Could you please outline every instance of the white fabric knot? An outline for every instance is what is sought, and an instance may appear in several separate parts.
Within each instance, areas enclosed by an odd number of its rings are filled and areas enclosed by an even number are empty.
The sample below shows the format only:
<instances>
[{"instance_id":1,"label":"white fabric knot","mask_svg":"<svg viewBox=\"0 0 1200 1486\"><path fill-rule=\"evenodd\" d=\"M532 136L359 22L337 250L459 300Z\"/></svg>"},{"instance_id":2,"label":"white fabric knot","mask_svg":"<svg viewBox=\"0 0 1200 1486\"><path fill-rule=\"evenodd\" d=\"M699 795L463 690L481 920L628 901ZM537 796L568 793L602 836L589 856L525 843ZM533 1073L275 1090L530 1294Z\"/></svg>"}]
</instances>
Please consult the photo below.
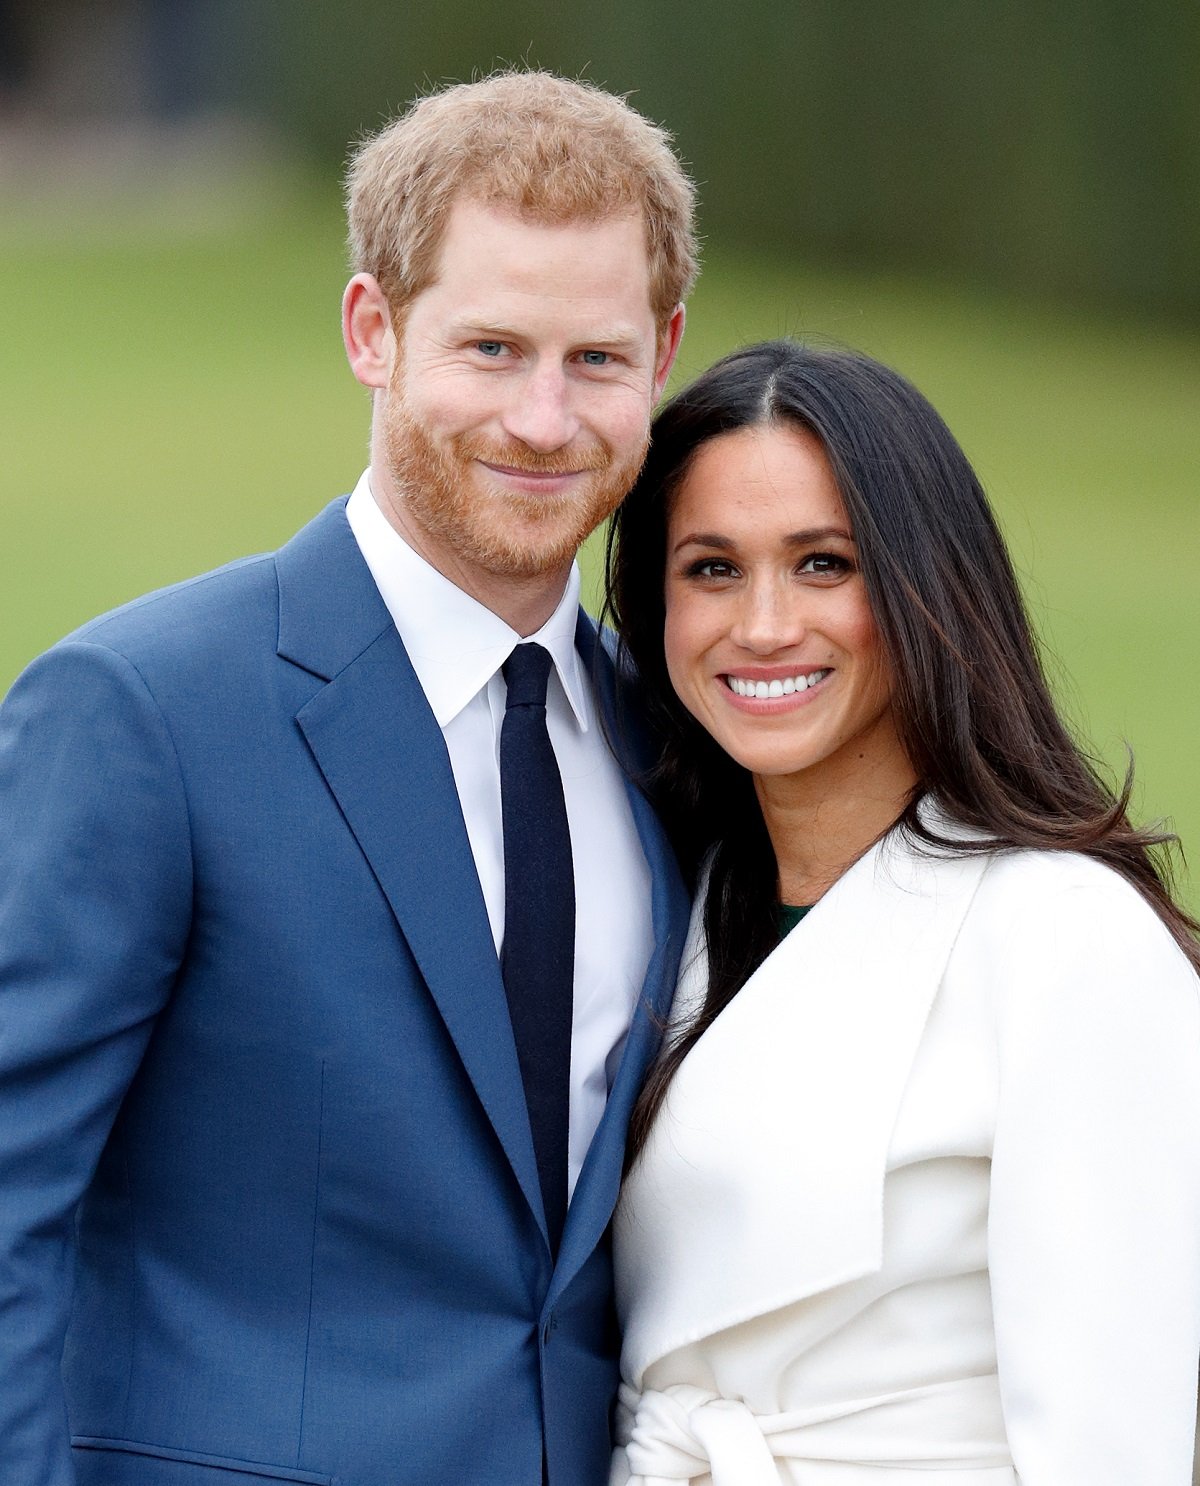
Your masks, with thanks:
<instances>
[{"instance_id":1,"label":"white fabric knot","mask_svg":"<svg viewBox=\"0 0 1200 1486\"><path fill-rule=\"evenodd\" d=\"M621 1384L617 1437L625 1449L612 1478L612 1486L668 1486L710 1474L714 1486L779 1486L779 1477L771 1450L752 1411L744 1404L684 1383L642 1393Z\"/></svg>"},{"instance_id":2,"label":"white fabric knot","mask_svg":"<svg viewBox=\"0 0 1200 1486\"><path fill-rule=\"evenodd\" d=\"M965 1472L1005 1470L1005 1481L1014 1481L996 1375L986 1373L863 1398L836 1400L779 1413L756 1414L745 1404L684 1383L642 1393L622 1383L617 1410L617 1443L609 1486L671 1486L710 1475L714 1486L779 1486L778 1461L835 1462L845 1465Z\"/></svg>"}]
</instances>

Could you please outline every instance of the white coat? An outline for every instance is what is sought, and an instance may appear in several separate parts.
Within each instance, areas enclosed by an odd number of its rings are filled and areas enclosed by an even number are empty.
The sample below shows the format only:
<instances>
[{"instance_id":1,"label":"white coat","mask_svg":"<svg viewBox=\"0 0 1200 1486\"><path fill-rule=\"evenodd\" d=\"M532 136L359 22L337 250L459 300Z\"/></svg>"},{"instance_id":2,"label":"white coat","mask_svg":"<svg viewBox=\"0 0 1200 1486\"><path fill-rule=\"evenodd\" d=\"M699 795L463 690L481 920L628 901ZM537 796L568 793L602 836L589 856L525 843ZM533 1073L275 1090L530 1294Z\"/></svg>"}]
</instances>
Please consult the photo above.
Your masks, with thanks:
<instances>
[{"instance_id":1,"label":"white coat","mask_svg":"<svg viewBox=\"0 0 1200 1486\"><path fill-rule=\"evenodd\" d=\"M928 1479L931 1486L1183 1486L1190 1482L1200 1325L1200 982L1155 913L1116 873L1076 854L1033 852L930 858L894 833L849 870L757 971L685 1058L623 1192L615 1227L618 1303L625 1335L613 1486L697 1482L725 1486L877 1486ZM683 1021L703 996L707 974L697 911L672 1020Z\"/></svg>"}]
</instances>

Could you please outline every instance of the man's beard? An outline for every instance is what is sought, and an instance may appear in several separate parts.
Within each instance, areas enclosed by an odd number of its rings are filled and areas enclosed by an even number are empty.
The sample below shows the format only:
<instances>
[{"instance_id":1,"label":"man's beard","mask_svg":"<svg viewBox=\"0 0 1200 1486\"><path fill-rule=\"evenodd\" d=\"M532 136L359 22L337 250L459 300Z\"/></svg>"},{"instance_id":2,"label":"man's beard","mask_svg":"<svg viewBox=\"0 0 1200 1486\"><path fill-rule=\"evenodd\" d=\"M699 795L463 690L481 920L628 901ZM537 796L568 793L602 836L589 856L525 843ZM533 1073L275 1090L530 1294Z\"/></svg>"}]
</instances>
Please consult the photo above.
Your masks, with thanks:
<instances>
[{"instance_id":1,"label":"man's beard","mask_svg":"<svg viewBox=\"0 0 1200 1486\"><path fill-rule=\"evenodd\" d=\"M633 484L648 449L649 431L638 447L620 461L601 440L544 454L515 439L498 444L478 434L458 434L439 447L423 424L409 412L397 387L392 388L384 413L384 453L398 499L418 530L430 535L443 550L490 574L510 578L531 578L568 565L587 536L616 509ZM539 474L587 471L587 477L567 491L532 494L501 487L500 479L490 488L482 463Z\"/></svg>"}]
</instances>

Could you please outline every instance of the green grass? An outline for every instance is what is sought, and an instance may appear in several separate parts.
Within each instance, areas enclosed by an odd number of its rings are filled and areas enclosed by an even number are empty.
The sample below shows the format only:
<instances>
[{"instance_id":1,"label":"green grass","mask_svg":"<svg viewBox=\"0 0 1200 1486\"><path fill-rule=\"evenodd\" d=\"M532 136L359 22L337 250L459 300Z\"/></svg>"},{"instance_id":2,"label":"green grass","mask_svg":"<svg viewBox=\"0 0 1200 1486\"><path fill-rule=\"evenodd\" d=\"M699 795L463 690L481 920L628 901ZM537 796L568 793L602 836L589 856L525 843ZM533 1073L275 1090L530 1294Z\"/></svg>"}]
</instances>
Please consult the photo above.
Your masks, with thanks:
<instances>
[{"instance_id":1,"label":"green grass","mask_svg":"<svg viewBox=\"0 0 1200 1486\"><path fill-rule=\"evenodd\" d=\"M337 306L344 277L340 221L328 200L278 206L206 227L134 222L0 228L0 446L4 451L4 553L0 688L34 655L82 620L144 590L279 542L331 497L350 488L366 460L368 401L343 364ZM1200 783L1194 757L1200 733L1200 590L1195 571L1200 551L1200 347L1193 338L1132 321L1093 319L944 285L722 255L713 249L694 300L676 383L740 342L788 333L863 347L910 375L946 415L989 487L1052 657L1051 668L1068 712L1112 768L1123 769L1125 739L1138 757L1137 813L1143 818L1167 817L1200 854ZM598 546L593 541L583 559L588 593L596 595Z\"/></svg>"}]
</instances>

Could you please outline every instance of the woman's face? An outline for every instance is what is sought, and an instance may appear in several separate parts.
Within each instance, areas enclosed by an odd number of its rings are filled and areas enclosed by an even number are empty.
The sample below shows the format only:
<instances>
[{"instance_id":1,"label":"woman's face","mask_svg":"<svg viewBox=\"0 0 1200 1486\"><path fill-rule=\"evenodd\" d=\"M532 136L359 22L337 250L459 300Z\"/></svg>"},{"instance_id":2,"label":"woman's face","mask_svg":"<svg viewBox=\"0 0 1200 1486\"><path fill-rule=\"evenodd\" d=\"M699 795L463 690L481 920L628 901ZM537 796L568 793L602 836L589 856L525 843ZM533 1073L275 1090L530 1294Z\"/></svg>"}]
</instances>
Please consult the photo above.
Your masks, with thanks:
<instances>
[{"instance_id":1,"label":"woman's face","mask_svg":"<svg viewBox=\"0 0 1200 1486\"><path fill-rule=\"evenodd\" d=\"M667 532L665 652L671 680L685 707L733 759L760 778L795 774L831 783L886 765L890 774L904 757L893 723L890 678L858 565L854 537L823 448L815 436L796 425L778 424L743 429L719 436L699 448L671 506Z\"/></svg>"}]
</instances>

